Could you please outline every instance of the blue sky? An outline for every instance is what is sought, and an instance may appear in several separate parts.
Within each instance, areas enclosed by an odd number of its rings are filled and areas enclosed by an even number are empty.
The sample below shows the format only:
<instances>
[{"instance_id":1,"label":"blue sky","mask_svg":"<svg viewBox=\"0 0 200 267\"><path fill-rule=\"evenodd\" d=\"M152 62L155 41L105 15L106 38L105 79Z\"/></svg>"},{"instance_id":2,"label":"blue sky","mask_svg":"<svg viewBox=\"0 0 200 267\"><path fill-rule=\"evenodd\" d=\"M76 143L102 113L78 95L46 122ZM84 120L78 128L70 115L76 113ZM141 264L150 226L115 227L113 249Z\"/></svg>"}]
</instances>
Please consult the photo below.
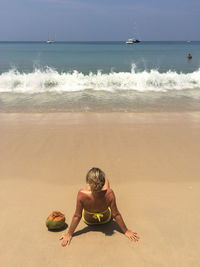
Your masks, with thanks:
<instances>
[{"instance_id":1,"label":"blue sky","mask_svg":"<svg viewBox=\"0 0 200 267\"><path fill-rule=\"evenodd\" d=\"M44 40L48 38L48 32L52 39L56 34L56 40L65 41L114 40L125 40L136 33L136 37L142 40L200 40L200 32L199 28L200 22L200 0L139 0L133 1L129 0L41 0L0 0L0 41L7 40L17 40L15 41L25 40L29 41L34 40Z\"/></svg>"}]
</instances>

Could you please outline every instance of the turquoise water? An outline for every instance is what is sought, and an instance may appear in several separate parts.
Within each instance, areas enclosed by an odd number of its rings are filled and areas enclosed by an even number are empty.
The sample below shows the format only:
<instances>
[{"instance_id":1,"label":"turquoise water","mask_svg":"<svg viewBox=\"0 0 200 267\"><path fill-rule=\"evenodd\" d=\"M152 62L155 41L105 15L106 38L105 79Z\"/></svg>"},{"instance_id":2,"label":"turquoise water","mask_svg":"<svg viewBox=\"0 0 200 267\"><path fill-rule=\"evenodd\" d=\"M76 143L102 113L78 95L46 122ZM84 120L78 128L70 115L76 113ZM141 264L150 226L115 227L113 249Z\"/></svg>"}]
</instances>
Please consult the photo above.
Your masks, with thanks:
<instances>
[{"instance_id":1,"label":"turquoise water","mask_svg":"<svg viewBox=\"0 0 200 267\"><path fill-rule=\"evenodd\" d=\"M136 111L189 110L200 110L200 42L143 42L132 45L127 45L123 42L57 42L49 45L44 42L0 42L0 112L12 112L21 111L25 112L68 111ZM192 60L187 59L187 53L192 53Z\"/></svg>"},{"instance_id":2,"label":"turquoise water","mask_svg":"<svg viewBox=\"0 0 200 267\"><path fill-rule=\"evenodd\" d=\"M122 42L60 42L52 44L47 44L44 42L0 42L0 55L1 59L0 64L0 72L2 73L11 69L11 68L15 68L21 72L30 72L37 68L44 68L47 66L56 70L59 72L77 70L86 73L101 70L106 73L113 71L130 71L132 63L136 65L138 71L156 69L162 72L169 70L186 73L194 71L198 69L200 65L200 42L193 42L189 43L185 42L143 42L133 45L127 45ZM188 63L186 56L188 53L192 53L193 59Z\"/></svg>"}]
</instances>

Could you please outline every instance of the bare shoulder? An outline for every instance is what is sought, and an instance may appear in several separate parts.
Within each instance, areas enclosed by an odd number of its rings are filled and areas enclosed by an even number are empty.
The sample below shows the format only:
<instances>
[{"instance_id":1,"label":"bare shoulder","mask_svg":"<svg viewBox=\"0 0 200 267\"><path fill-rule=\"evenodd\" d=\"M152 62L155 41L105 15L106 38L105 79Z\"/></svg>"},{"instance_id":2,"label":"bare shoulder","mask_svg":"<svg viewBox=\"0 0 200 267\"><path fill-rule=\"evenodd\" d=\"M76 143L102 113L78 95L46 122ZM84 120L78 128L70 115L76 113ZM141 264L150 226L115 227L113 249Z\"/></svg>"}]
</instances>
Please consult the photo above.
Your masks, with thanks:
<instances>
[{"instance_id":1,"label":"bare shoulder","mask_svg":"<svg viewBox=\"0 0 200 267\"><path fill-rule=\"evenodd\" d=\"M108 200L113 200L115 197L114 191L110 188L108 188L107 191L106 196L110 199Z\"/></svg>"},{"instance_id":2,"label":"bare shoulder","mask_svg":"<svg viewBox=\"0 0 200 267\"><path fill-rule=\"evenodd\" d=\"M84 199L89 197L91 194L91 192L84 189L81 189L78 191L77 200L84 200Z\"/></svg>"},{"instance_id":3,"label":"bare shoulder","mask_svg":"<svg viewBox=\"0 0 200 267\"><path fill-rule=\"evenodd\" d=\"M80 189L78 192L77 196L77 200L81 200L84 199L85 191L84 193L85 190L84 189Z\"/></svg>"}]
</instances>

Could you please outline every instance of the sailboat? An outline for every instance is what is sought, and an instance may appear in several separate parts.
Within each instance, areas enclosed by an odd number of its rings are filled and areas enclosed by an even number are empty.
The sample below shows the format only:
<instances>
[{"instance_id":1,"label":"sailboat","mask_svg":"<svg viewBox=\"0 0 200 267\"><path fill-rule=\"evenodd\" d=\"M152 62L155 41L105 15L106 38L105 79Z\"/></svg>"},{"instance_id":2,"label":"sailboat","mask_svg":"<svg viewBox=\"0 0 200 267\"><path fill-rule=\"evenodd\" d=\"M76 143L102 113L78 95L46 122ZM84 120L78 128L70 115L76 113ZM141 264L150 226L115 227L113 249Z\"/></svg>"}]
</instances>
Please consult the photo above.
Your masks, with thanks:
<instances>
[{"instance_id":1,"label":"sailboat","mask_svg":"<svg viewBox=\"0 0 200 267\"><path fill-rule=\"evenodd\" d=\"M50 39L49 37L49 33L48 36L48 41L47 39L46 43L49 44L55 43L55 37L54 39Z\"/></svg>"},{"instance_id":2,"label":"sailboat","mask_svg":"<svg viewBox=\"0 0 200 267\"><path fill-rule=\"evenodd\" d=\"M46 43L48 44L55 43L55 40L47 40Z\"/></svg>"}]
</instances>

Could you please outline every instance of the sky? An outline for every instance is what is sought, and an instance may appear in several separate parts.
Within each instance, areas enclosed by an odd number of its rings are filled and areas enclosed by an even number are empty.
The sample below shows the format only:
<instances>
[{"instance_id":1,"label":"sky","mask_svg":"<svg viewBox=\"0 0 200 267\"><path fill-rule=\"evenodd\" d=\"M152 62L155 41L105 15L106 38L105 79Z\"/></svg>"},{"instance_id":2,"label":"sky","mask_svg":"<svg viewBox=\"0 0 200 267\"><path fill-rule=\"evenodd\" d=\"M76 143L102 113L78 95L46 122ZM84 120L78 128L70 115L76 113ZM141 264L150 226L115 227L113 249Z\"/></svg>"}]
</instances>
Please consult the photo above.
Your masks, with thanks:
<instances>
[{"instance_id":1,"label":"sky","mask_svg":"<svg viewBox=\"0 0 200 267\"><path fill-rule=\"evenodd\" d=\"M200 22L200 0L125 0L0 0L0 41L37 41L56 38L56 41L116 41L125 40L131 37L136 37L144 41L165 40L200 40L200 32L199 28Z\"/></svg>"}]
</instances>

